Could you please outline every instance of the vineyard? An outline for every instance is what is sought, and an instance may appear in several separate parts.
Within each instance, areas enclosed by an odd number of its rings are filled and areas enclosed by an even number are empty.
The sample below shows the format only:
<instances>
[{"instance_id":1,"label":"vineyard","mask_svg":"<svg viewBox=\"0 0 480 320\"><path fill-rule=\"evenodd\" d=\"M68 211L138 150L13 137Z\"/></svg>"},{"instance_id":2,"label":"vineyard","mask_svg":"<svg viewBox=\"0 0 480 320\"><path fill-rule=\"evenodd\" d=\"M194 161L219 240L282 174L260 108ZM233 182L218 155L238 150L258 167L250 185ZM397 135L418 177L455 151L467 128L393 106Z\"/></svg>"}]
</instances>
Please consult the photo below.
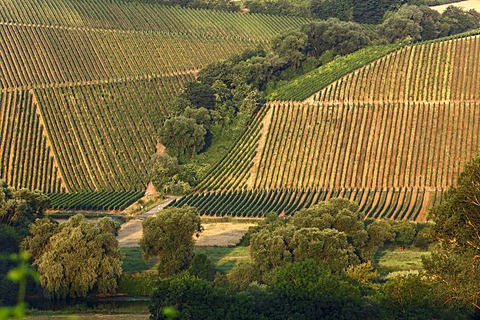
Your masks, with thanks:
<instances>
[{"instance_id":1,"label":"vineyard","mask_svg":"<svg viewBox=\"0 0 480 320\"><path fill-rule=\"evenodd\" d=\"M465 163L478 152L480 144L480 71L479 60L480 37L473 36L405 47L372 62L345 75L302 102L286 101L272 101L263 108L246 133L229 153L198 186L197 192L179 201L175 205L188 204L198 206L203 214L261 215L273 211L289 214L302 207L339 195L359 202L367 217L424 220L429 206L440 202L446 189L455 183ZM297 91L294 84L289 85L293 101L307 87L308 81L297 81ZM331 79L335 69L340 75L344 70L323 67L327 72L326 78ZM309 89L326 81L311 81Z\"/></svg>"},{"instance_id":2,"label":"vineyard","mask_svg":"<svg viewBox=\"0 0 480 320\"><path fill-rule=\"evenodd\" d=\"M306 19L187 9L151 4L110 0L89 1L67 0L16 0L0 2L0 92L1 166L0 177L16 188L40 189L47 193L70 192L143 192L147 186L151 155L156 151L159 131L165 118L171 115L170 104L187 82L193 80L199 70L209 64L250 48L267 45L270 38L284 30L300 26ZM89 201L86 206L94 206Z\"/></svg>"}]
</instances>

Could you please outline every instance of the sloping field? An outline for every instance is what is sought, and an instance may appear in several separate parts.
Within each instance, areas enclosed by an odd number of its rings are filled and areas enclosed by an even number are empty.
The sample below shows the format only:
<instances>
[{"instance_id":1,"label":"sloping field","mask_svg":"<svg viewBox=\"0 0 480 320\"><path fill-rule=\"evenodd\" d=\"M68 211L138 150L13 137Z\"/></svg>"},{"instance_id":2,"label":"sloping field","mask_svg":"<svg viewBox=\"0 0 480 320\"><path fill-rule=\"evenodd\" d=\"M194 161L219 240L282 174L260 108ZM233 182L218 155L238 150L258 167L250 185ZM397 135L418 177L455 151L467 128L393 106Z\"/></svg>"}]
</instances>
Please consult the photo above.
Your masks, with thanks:
<instances>
[{"instance_id":1,"label":"sloping field","mask_svg":"<svg viewBox=\"0 0 480 320\"><path fill-rule=\"evenodd\" d=\"M219 215L232 214L243 216L260 215L273 211L289 214L298 209L335 196L343 196L359 202L368 217L423 220L428 206L441 201L444 190L454 184L463 166L480 148L480 73L479 58L480 40L478 36L406 47L373 62L341 78L303 102L275 101L268 103L236 146L200 184L197 192L181 200L177 205L186 203L199 206L202 213Z\"/></svg>"},{"instance_id":2,"label":"sloping field","mask_svg":"<svg viewBox=\"0 0 480 320\"><path fill-rule=\"evenodd\" d=\"M117 0L6 0L0 2L0 130L1 178L14 187L38 188L46 192L113 191L144 190L148 182L149 161L157 145L157 133L169 111L169 104L186 82L193 79L198 71L210 63L258 46L266 46L270 38L282 31L306 23L304 19L185 9Z\"/></svg>"}]
</instances>

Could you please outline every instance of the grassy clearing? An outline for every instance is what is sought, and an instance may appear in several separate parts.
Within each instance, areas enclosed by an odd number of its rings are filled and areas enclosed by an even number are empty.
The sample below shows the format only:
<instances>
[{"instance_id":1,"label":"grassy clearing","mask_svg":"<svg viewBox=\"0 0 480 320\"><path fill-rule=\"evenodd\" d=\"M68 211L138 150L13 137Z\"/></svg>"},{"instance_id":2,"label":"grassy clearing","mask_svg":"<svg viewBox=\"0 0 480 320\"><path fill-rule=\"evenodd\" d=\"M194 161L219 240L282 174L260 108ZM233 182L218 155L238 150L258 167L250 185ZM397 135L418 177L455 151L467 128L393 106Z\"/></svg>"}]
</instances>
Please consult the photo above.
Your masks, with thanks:
<instances>
[{"instance_id":1,"label":"grassy clearing","mask_svg":"<svg viewBox=\"0 0 480 320\"><path fill-rule=\"evenodd\" d=\"M217 270L224 273L228 272L235 266L239 263L243 261L250 261L250 247L244 247L238 246L236 247L199 247L195 248L195 253L201 253L206 254L215 266Z\"/></svg>"},{"instance_id":2,"label":"grassy clearing","mask_svg":"<svg viewBox=\"0 0 480 320\"><path fill-rule=\"evenodd\" d=\"M220 272L228 272L238 263L242 261L248 261L250 258L249 254L251 250L247 247L197 247L193 250L197 253L202 253L207 255L208 257ZM143 259L141 249L137 247L133 248L121 248L121 250L125 255L123 263L123 271L126 273L132 273L141 272L154 269L154 266L157 260L153 259L147 263Z\"/></svg>"},{"instance_id":3,"label":"grassy clearing","mask_svg":"<svg viewBox=\"0 0 480 320\"><path fill-rule=\"evenodd\" d=\"M423 269L422 256L426 256L431 253L428 251L411 250L411 249L402 250L397 248L398 249L385 249L380 251L376 254L374 259L378 272L382 275L386 275L393 272L406 271L419 271Z\"/></svg>"}]
</instances>

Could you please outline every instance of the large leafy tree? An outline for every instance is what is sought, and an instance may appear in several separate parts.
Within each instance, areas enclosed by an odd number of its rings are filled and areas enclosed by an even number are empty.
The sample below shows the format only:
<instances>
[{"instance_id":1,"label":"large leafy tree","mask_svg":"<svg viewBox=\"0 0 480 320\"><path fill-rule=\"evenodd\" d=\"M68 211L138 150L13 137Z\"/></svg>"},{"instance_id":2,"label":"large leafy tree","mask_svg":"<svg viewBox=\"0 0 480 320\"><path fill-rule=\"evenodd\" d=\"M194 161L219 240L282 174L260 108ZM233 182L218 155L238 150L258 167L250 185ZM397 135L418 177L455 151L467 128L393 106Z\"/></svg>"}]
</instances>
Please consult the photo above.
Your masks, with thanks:
<instances>
[{"instance_id":1,"label":"large leafy tree","mask_svg":"<svg viewBox=\"0 0 480 320\"><path fill-rule=\"evenodd\" d=\"M45 210L49 207L50 201L46 195L39 191L30 191L27 189L22 189L16 190L13 188L8 186L4 181L0 180L0 224L5 224L13 227L22 235L26 235L29 225L37 218L43 217Z\"/></svg>"},{"instance_id":2,"label":"large leafy tree","mask_svg":"<svg viewBox=\"0 0 480 320\"><path fill-rule=\"evenodd\" d=\"M164 127L160 133L161 142L166 146L169 154L175 157L180 161L185 161L189 159L199 152L205 146L205 141L206 129L201 125L197 124L196 119L187 118L184 116L177 116L179 117L174 117L165 121Z\"/></svg>"},{"instance_id":3,"label":"large leafy tree","mask_svg":"<svg viewBox=\"0 0 480 320\"><path fill-rule=\"evenodd\" d=\"M194 243L193 236L201 231L201 225L198 211L192 207L184 207L180 208L168 208L159 212L157 215L145 219L142 224L143 228L143 235L140 241L140 246L146 258L158 257L158 262L157 268L160 276L171 276L179 273L188 268L193 257L193 251Z\"/></svg>"},{"instance_id":4,"label":"large leafy tree","mask_svg":"<svg viewBox=\"0 0 480 320\"><path fill-rule=\"evenodd\" d=\"M480 179L480 157L478 156L465 165L464 171L459 175L457 187L450 189L445 197L445 201L431 210L431 216L435 223L432 229L431 238L438 243L438 248L430 258L424 259L424 266L430 278L438 287L438 291L442 293L445 302L452 303L469 304L480 311Z\"/></svg>"},{"instance_id":5,"label":"large leafy tree","mask_svg":"<svg viewBox=\"0 0 480 320\"><path fill-rule=\"evenodd\" d=\"M26 189L21 189L17 190L7 185L4 181L0 180L0 299L10 300L17 295L18 286L6 278L8 271L16 265L16 263L5 258L10 254L18 253L20 243L23 237L27 236L29 226L36 218L43 217L44 212L49 205L49 201L48 197L39 191L30 191Z\"/></svg>"},{"instance_id":6,"label":"large leafy tree","mask_svg":"<svg viewBox=\"0 0 480 320\"><path fill-rule=\"evenodd\" d=\"M113 220L109 218L102 218L96 223L87 221L84 216L79 214L70 218L67 222L59 225L45 218L37 220L30 228L31 235L23 240L22 246L31 253L34 260L34 264L38 269L42 286L55 298L84 297L90 292L103 293L114 293L117 287L117 282L122 272L122 255L119 250L118 243L115 237L118 229Z\"/></svg>"}]
</instances>

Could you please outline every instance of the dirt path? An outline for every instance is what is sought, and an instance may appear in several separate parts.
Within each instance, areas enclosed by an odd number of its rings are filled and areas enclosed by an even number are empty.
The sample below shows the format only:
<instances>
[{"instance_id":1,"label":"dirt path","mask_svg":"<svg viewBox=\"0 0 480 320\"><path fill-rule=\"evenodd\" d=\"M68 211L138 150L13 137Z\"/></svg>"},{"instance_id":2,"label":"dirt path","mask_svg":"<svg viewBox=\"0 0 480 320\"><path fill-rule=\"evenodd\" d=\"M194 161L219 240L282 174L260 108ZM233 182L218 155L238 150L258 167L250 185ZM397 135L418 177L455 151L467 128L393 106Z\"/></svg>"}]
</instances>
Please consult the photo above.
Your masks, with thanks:
<instances>
[{"instance_id":1,"label":"dirt path","mask_svg":"<svg viewBox=\"0 0 480 320\"><path fill-rule=\"evenodd\" d=\"M139 247L138 242L142 236L142 221L147 218L155 214L170 204L171 202L180 197L175 197L167 197L167 201L166 201L147 212L138 216L137 218L129 221L122 225L117 238L119 242L119 247Z\"/></svg>"},{"instance_id":2,"label":"dirt path","mask_svg":"<svg viewBox=\"0 0 480 320\"><path fill-rule=\"evenodd\" d=\"M247 231L250 226L254 226L258 223L248 222L207 222L202 224L204 229L199 238L195 238L196 244L198 246L219 246L224 247L236 245ZM142 220L155 214L167 206L175 199L179 197L168 197L167 201L157 206L151 210L124 224L122 226L119 233L118 239L120 247L139 247L138 243L142 236Z\"/></svg>"}]
</instances>

